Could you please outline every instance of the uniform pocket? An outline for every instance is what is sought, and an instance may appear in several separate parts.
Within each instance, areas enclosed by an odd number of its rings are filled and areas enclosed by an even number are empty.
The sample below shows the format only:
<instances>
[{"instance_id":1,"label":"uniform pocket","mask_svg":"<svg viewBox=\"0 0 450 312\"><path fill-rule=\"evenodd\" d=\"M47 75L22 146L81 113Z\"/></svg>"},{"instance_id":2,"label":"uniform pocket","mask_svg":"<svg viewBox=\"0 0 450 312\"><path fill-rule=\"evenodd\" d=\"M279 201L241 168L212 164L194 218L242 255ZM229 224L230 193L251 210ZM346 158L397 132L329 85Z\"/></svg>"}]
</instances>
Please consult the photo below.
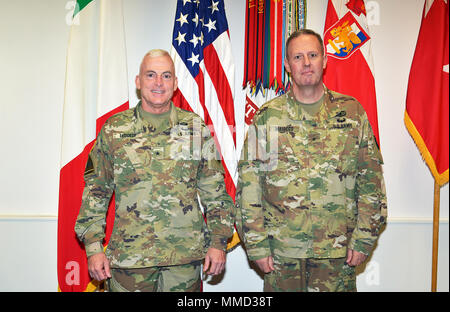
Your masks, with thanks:
<instances>
[{"instance_id":1,"label":"uniform pocket","mask_svg":"<svg viewBox=\"0 0 450 312\"><path fill-rule=\"evenodd\" d=\"M137 137L133 138L125 138L117 144L114 153L114 158L113 156L115 182L118 187L134 185L149 178L148 168L150 167L152 160L151 147L147 145L149 143L142 137Z\"/></svg>"},{"instance_id":2,"label":"uniform pocket","mask_svg":"<svg viewBox=\"0 0 450 312\"><path fill-rule=\"evenodd\" d=\"M271 136L271 141L270 158L268 162L272 162L271 170L266 171L265 180L265 199L283 213L287 210L297 211L303 204L306 184L301 172L305 166L304 159L302 155L304 151L301 147L303 141L297 137L300 129L296 126L277 127L273 126L270 130ZM274 138L274 133L276 134L276 141ZM275 140L277 145L274 144Z\"/></svg>"}]
</instances>

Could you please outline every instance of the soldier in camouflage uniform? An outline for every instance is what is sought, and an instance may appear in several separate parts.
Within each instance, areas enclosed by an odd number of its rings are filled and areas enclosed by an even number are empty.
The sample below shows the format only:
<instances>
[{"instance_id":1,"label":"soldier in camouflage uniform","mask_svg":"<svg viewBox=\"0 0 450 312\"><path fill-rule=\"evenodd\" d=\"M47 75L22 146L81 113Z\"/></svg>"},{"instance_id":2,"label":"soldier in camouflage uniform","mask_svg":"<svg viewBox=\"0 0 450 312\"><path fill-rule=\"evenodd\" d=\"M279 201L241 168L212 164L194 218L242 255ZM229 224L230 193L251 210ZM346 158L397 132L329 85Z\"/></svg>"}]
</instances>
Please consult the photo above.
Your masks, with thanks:
<instances>
[{"instance_id":1,"label":"soldier in camouflage uniform","mask_svg":"<svg viewBox=\"0 0 450 312\"><path fill-rule=\"evenodd\" d=\"M360 265L371 252L387 216L385 191L382 170L382 158L364 109L354 98L331 91L323 85L323 71L326 66L326 57L321 36L310 30L302 30L291 35L286 44L286 69L291 75L291 88L287 93L264 104L256 114L247 135L239 164L239 178L237 192L237 228L245 244L249 259L254 261L265 274L264 291L356 291L355 266Z\"/></svg>"},{"instance_id":2,"label":"soldier in camouflage uniform","mask_svg":"<svg viewBox=\"0 0 450 312\"><path fill-rule=\"evenodd\" d=\"M104 125L89 156L84 177L86 184L83 195L82 204L75 227L76 234L84 244L88 258L88 266L91 276L98 281L108 278L109 290L114 291L139 290L144 291L198 291L200 287L200 263L205 258L204 270L207 274L216 275L224 270L227 239L233 234L232 200L225 190L223 171L214 142L206 125L196 114L175 107L170 100L177 87L174 65L168 53L162 50L152 50L144 57L136 83L142 99L136 107L112 116ZM113 192L115 193L115 218L113 232L105 252L102 247L107 207ZM206 223L199 204L198 197L205 210Z\"/></svg>"}]
</instances>

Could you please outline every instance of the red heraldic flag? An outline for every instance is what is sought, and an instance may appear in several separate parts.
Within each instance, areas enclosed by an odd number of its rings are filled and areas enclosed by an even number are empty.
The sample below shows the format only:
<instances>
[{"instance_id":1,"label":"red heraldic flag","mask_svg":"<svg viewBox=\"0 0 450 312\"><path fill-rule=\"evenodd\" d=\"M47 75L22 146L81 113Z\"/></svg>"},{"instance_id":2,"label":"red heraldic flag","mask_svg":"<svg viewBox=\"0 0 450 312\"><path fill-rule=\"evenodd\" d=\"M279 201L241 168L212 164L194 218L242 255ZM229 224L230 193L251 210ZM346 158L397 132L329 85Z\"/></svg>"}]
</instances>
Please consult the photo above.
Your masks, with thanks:
<instances>
[{"instance_id":1,"label":"red heraldic flag","mask_svg":"<svg viewBox=\"0 0 450 312\"><path fill-rule=\"evenodd\" d=\"M369 34L365 5L363 0L329 0L325 24L324 43L328 61L327 67L324 74L324 83L330 89L348 95L355 97L362 105L366 112L373 131L378 143L379 139L376 95L371 45L371 38Z\"/></svg>"},{"instance_id":2,"label":"red heraldic flag","mask_svg":"<svg viewBox=\"0 0 450 312\"><path fill-rule=\"evenodd\" d=\"M423 12L421 26L410 73L406 103L405 120L406 127L413 138L435 179L437 183L441 186L449 181L449 7L448 0L426 0Z\"/></svg>"},{"instance_id":3,"label":"red heraldic flag","mask_svg":"<svg viewBox=\"0 0 450 312\"><path fill-rule=\"evenodd\" d=\"M84 246L77 239L74 228L81 204L84 183L83 176L89 152L102 125L109 116L129 108L128 99L128 86L122 4L122 0L79 0L76 4L73 21L70 32L67 60L63 116L58 223L58 260L57 265L59 291L88 291L96 289L96 285L91 282L87 268L87 262ZM112 199L106 225L106 245L111 234L114 215L114 201Z\"/></svg>"},{"instance_id":4,"label":"red heraldic flag","mask_svg":"<svg viewBox=\"0 0 450 312\"><path fill-rule=\"evenodd\" d=\"M182 108L192 111L201 116L210 129L222 158L222 164L225 170L225 181L227 192L234 201L237 178L237 164L235 123L234 100L234 76L235 70L224 4L224 0L204 0L192 1L178 0L173 31L171 54L175 64L175 70L178 81L178 89L174 94L173 100L174 104Z\"/></svg>"}]
</instances>

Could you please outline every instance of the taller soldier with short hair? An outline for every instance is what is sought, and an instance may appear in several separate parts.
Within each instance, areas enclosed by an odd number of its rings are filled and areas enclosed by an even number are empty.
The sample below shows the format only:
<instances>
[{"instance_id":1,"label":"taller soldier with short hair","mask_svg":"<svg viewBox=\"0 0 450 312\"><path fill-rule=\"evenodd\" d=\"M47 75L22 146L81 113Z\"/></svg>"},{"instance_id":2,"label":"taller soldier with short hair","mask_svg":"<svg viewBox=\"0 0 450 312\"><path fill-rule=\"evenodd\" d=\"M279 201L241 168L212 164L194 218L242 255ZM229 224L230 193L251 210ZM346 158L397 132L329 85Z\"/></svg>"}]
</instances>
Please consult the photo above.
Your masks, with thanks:
<instances>
[{"instance_id":1,"label":"taller soldier with short hair","mask_svg":"<svg viewBox=\"0 0 450 312\"><path fill-rule=\"evenodd\" d=\"M286 44L285 66L291 77L291 88L287 93L264 104L256 114L247 135L239 164L239 176L236 202L238 210L237 227L244 241L249 259L254 261L265 274L264 291L356 291L355 266L360 265L372 251L387 215L385 190L382 169L382 158L364 109L356 99L330 90L323 84L323 71L326 67L327 60L321 36L310 30L302 30L292 34Z\"/></svg>"},{"instance_id":2,"label":"taller soldier with short hair","mask_svg":"<svg viewBox=\"0 0 450 312\"><path fill-rule=\"evenodd\" d=\"M166 50L151 50L143 59L136 81L136 87L140 92L141 100L136 107L117 114L108 119L100 132L90 153L84 177L85 185L81 207L75 228L78 237L84 243L88 258L88 268L93 279L100 280L108 279L109 291L200 291L200 263L205 258L204 272L213 275L220 274L224 269L226 257L225 253L227 240L233 233L233 202L226 191L224 181L224 172L214 142L206 125L197 115L174 106L170 99L177 87L174 64ZM108 203L115 192L115 218L113 231L105 253L102 247ZM205 210L206 223L199 205L199 197Z\"/></svg>"}]
</instances>

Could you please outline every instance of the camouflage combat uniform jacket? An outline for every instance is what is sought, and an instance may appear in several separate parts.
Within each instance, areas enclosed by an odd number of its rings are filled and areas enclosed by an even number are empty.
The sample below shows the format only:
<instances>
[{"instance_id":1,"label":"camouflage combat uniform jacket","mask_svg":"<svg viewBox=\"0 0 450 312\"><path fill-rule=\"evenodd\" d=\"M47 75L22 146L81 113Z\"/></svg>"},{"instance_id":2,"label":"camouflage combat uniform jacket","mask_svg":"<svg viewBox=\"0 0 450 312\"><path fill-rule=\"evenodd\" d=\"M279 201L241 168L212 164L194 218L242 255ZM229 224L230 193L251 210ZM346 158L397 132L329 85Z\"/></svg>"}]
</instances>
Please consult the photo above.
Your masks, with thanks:
<instances>
[{"instance_id":1,"label":"camouflage combat uniform jacket","mask_svg":"<svg viewBox=\"0 0 450 312\"><path fill-rule=\"evenodd\" d=\"M250 260L256 260L273 254L293 258L345 258L347 247L368 255L378 237L380 227L386 220L386 202L384 182L382 172L382 158L364 109L354 98L325 89L324 101L317 115L312 117L303 111L291 91L263 105L254 117L253 125L249 128L239 164L239 176L237 192L237 229L244 241Z\"/></svg>"},{"instance_id":2,"label":"camouflage combat uniform jacket","mask_svg":"<svg viewBox=\"0 0 450 312\"><path fill-rule=\"evenodd\" d=\"M169 119L170 127L158 133L141 115L138 108L140 102L136 107L117 114L108 119L102 129L90 154L84 177L86 183L82 199L82 204L75 227L78 238L85 244L88 256L98 252L98 246L105 236L105 217L110 197L115 191L115 220L112 234L105 253L110 261L111 267L132 268L183 264L202 259L209 247L225 250L227 238L232 236L233 226L232 216L233 202L225 190L223 168L218 157L214 142L208 129L198 115L178 108L172 104ZM204 220L198 201L198 195L205 210L207 225Z\"/></svg>"}]
</instances>

